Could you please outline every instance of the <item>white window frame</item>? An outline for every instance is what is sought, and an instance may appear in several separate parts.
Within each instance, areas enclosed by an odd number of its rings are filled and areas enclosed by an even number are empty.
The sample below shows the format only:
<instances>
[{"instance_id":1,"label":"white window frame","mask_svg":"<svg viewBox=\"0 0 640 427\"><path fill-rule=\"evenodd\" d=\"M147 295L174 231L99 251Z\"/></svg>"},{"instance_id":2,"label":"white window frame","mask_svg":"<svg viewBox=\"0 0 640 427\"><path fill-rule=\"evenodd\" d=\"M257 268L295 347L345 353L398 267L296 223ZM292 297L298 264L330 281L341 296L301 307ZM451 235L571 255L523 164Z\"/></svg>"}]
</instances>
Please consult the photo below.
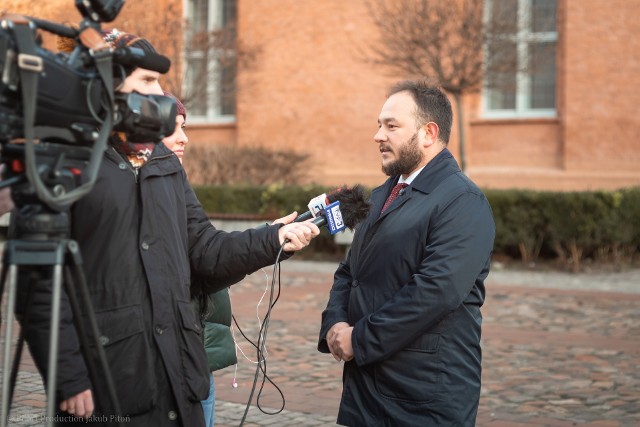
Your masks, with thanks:
<instances>
[{"instance_id":1,"label":"white window frame","mask_svg":"<svg viewBox=\"0 0 640 427\"><path fill-rule=\"evenodd\" d=\"M482 114L484 118L557 118L557 108L537 109L530 108L531 102L530 97L531 75L525 71L516 71L515 109L491 109L489 103L491 91L485 84L482 96ZM528 44L532 42L556 42L556 52L558 36L557 31L531 33L530 26L531 13L530 6L532 0L518 0L518 17L517 34L508 37L517 44L517 60L519 65L528 59ZM485 1L485 21L490 19L492 0ZM556 92L557 90L557 64L554 76L556 80ZM557 106L557 92L556 94L556 108Z\"/></svg>"},{"instance_id":2,"label":"white window frame","mask_svg":"<svg viewBox=\"0 0 640 427\"><path fill-rule=\"evenodd\" d=\"M207 103L205 115L201 115L189 114L189 120L191 124L205 123L224 124L237 122L235 114L221 114L222 105L220 92L221 70L218 62L211 59L216 57L216 52L212 49L208 56L209 58L207 65L207 76L213 76L213 78L209 78L206 87L206 95ZM212 31L218 28L222 25L223 15L223 0L206 0L208 4L207 31ZM204 58L204 51L187 52L186 47L183 52L183 62L184 66L183 75L183 81L185 85L191 84L186 77L186 72L190 59ZM189 13L189 0L183 0L184 19L191 20ZM189 93L186 90L182 93Z\"/></svg>"}]
</instances>

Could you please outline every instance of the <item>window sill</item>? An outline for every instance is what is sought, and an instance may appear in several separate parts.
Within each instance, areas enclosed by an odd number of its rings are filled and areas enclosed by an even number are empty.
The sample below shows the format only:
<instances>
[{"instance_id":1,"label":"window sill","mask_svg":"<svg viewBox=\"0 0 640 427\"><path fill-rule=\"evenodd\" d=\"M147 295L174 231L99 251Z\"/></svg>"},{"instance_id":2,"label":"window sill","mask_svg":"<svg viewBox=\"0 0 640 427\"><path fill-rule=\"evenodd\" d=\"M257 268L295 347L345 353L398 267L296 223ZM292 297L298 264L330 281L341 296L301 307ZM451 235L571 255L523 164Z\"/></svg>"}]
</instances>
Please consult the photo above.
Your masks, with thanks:
<instances>
[{"instance_id":1,"label":"window sill","mask_svg":"<svg viewBox=\"0 0 640 427\"><path fill-rule=\"evenodd\" d=\"M484 117L480 118L472 119L468 122L472 125L485 125L508 124L557 124L561 121L558 117L498 117L494 118L488 117Z\"/></svg>"},{"instance_id":2,"label":"window sill","mask_svg":"<svg viewBox=\"0 0 640 427\"><path fill-rule=\"evenodd\" d=\"M190 129L231 129L236 128L237 124L235 121L231 122L209 121L203 121L193 122L187 119L187 128Z\"/></svg>"},{"instance_id":3,"label":"window sill","mask_svg":"<svg viewBox=\"0 0 640 427\"><path fill-rule=\"evenodd\" d=\"M204 117L200 116L188 116L187 121L187 125L190 127L202 127L204 126L209 127L213 126L218 127L236 127L236 116L222 116L211 118Z\"/></svg>"}]
</instances>

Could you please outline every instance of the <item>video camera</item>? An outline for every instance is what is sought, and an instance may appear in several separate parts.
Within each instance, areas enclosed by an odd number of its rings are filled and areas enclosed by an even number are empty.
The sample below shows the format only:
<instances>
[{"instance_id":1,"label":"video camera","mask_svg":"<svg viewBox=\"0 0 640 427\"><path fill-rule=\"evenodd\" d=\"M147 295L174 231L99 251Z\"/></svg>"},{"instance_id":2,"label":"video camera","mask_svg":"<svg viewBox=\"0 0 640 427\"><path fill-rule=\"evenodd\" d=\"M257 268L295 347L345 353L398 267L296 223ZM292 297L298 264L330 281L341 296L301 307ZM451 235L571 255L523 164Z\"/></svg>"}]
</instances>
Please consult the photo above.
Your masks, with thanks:
<instances>
[{"instance_id":1,"label":"video camera","mask_svg":"<svg viewBox=\"0 0 640 427\"><path fill-rule=\"evenodd\" d=\"M83 17L78 29L31 17L7 14L0 15L0 140L6 180L0 184L0 188L11 185L16 204L20 207L20 200L33 200L33 195L56 211L64 210L89 191L93 185L108 140L113 131L124 133L129 142L157 142L174 131L177 106L171 98L158 95L142 95L136 92L114 94L114 74L126 67L140 67L162 72L169 70L170 62L166 57L134 48L113 49L102 37L99 23L113 21L123 6L125 0L76 0L75 4ZM75 40L75 47L71 53L55 53L43 48L37 29ZM16 194L16 185L26 181L28 177L28 185L18 186L20 194ZM87 180L79 178L86 169Z\"/></svg>"}]
</instances>

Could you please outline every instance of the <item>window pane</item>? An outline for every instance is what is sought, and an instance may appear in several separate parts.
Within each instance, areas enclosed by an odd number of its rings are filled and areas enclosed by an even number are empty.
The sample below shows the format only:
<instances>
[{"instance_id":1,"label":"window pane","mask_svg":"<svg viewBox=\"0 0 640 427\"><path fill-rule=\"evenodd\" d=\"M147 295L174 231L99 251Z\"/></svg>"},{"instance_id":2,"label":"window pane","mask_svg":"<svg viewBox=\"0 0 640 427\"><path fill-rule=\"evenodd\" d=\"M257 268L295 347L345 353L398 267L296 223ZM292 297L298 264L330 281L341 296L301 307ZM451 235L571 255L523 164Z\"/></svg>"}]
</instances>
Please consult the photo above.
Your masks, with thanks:
<instances>
[{"instance_id":1,"label":"window pane","mask_svg":"<svg viewBox=\"0 0 640 427\"><path fill-rule=\"evenodd\" d=\"M237 34L236 30L237 14L237 0L222 0L221 18L220 27L222 28L221 37L225 40L219 48L219 74L218 85L219 83L218 100L221 115L235 115L236 75L236 66Z\"/></svg>"},{"instance_id":2,"label":"window pane","mask_svg":"<svg viewBox=\"0 0 640 427\"><path fill-rule=\"evenodd\" d=\"M531 32L552 32L556 31L556 0L532 0L531 9Z\"/></svg>"},{"instance_id":3,"label":"window pane","mask_svg":"<svg viewBox=\"0 0 640 427\"><path fill-rule=\"evenodd\" d=\"M221 93L221 114L226 115L235 115L235 101L236 87L235 83L236 75L236 65L235 61L231 61L221 68L221 76L220 83L222 88Z\"/></svg>"},{"instance_id":4,"label":"window pane","mask_svg":"<svg viewBox=\"0 0 640 427\"><path fill-rule=\"evenodd\" d=\"M190 32L193 33L206 32L208 29L208 13L209 15L208 6L208 0L190 0L188 6L188 18L190 22Z\"/></svg>"},{"instance_id":5,"label":"window pane","mask_svg":"<svg viewBox=\"0 0 640 427\"><path fill-rule=\"evenodd\" d=\"M529 45L531 72L530 98L531 102L530 108L535 109L542 109L555 108L556 76L555 70L556 66L555 55L555 43L533 43Z\"/></svg>"},{"instance_id":6,"label":"window pane","mask_svg":"<svg viewBox=\"0 0 640 427\"><path fill-rule=\"evenodd\" d=\"M504 75L495 77L505 84L503 88L493 88L488 90L489 100L488 98L489 109L493 110L514 109L516 105L515 100L515 92L516 80L515 75ZM513 89L509 89L510 86Z\"/></svg>"},{"instance_id":7,"label":"window pane","mask_svg":"<svg viewBox=\"0 0 640 427\"><path fill-rule=\"evenodd\" d=\"M191 96L189 100L189 114L196 116L204 116L207 112L207 90L206 67L207 65L206 56L196 58L191 58L187 60L186 74L185 76L186 84L189 89Z\"/></svg>"},{"instance_id":8,"label":"window pane","mask_svg":"<svg viewBox=\"0 0 640 427\"><path fill-rule=\"evenodd\" d=\"M195 52L204 52L207 48L208 18L209 5L208 0L190 0L188 7L188 22L185 49L187 54Z\"/></svg>"},{"instance_id":9,"label":"window pane","mask_svg":"<svg viewBox=\"0 0 640 427\"><path fill-rule=\"evenodd\" d=\"M518 15L518 0L493 0L491 3L491 11L490 32L494 34L501 35L509 34L513 35L517 33Z\"/></svg>"},{"instance_id":10,"label":"window pane","mask_svg":"<svg viewBox=\"0 0 640 427\"><path fill-rule=\"evenodd\" d=\"M236 0L223 0L222 22L221 23L223 26L231 23L235 24L237 15L237 4Z\"/></svg>"},{"instance_id":11,"label":"window pane","mask_svg":"<svg viewBox=\"0 0 640 427\"><path fill-rule=\"evenodd\" d=\"M488 70L486 82L489 93L488 105L490 109L514 109L516 105L515 100L516 91L517 55L517 47L516 43L508 40L503 40L494 42L488 54Z\"/></svg>"}]
</instances>

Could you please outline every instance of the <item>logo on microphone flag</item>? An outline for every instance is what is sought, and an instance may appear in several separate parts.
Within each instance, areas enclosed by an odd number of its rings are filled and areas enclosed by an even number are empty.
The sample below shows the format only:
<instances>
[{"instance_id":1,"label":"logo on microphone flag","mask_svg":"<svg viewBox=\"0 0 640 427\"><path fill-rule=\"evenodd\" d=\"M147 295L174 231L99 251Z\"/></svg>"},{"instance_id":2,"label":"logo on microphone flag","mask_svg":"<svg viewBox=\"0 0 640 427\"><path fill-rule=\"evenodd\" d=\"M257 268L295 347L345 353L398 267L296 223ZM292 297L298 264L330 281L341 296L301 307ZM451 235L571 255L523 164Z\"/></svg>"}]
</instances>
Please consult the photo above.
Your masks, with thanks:
<instances>
[{"instance_id":1,"label":"logo on microphone flag","mask_svg":"<svg viewBox=\"0 0 640 427\"><path fill-rule=\"evenodd\" d=\"M339 207L340 203L339 201L335 201L329 205L325 209L325 215L327 219L327 225L329 230L332 235L337 233L345 229L346 227L344 223L342 215Z\"/></svg>"}]
</instances>

